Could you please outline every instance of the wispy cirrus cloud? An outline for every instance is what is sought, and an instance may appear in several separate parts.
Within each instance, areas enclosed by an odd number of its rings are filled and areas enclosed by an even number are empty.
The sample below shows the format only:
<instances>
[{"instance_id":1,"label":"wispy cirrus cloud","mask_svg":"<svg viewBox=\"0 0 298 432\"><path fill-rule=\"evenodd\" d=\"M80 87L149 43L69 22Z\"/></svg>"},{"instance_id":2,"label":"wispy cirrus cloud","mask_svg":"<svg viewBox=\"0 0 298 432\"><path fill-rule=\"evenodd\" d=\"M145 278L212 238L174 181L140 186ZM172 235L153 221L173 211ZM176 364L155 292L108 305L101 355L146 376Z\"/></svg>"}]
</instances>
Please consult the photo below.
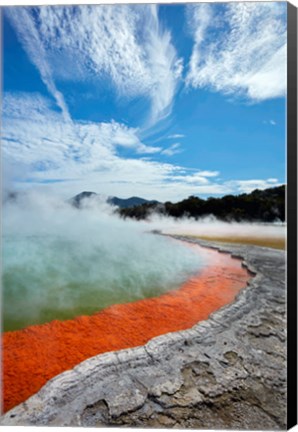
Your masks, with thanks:
<instances>
[{"instance_id":1,"label":"wispy cirrus cloud","mask_svg":"<svg viewBox=\"0 0 298 432\"><path fill-rule=\"evenodd\" d=\"M68 113L63 98L55 86L55 80L78 81L96 81L108 79L120 97L131 98L142 96L148 98L151 102L150 124L156 122L170 115L176 88L182 72L182 60L177 57L176 51L171 41L171 33L160 25L157 5L108 5L92 6L84 5L82 6L44 6L37 8L7 8L7 13L28 55L39 71L43 80L63 111Z\"/></svg>"},{"instance_id":2,"label":"wispy cirrus cloud","mask_svg":"<svg viewBox=\"0 0 298 432\"><path fill-rule=\"evenodd\" d=\"M53 77L53 72L47 58L46 48L41 38L34 20L28 8L20 7L14 7L12 8L5 8L5 12L9 18L16 31L22 45L30 59L39 71L42 80L46 86L49 92L54 98L57 104L61 110L66 121L71 121L68 109L62 94L56 87Z\"/></svg>"},{"instance_id":3,"label":"wispy cirrus cloud","mask_svg":"<svg viewBox=\"0 0 298 432\"><path fill-rule=\"evenodd\" d=\"M171 139L178 139L183 138L186 136L183 134L174 134L170 135L166 138Z\"/></svg>"},{"instance_id":4,"label":"wispy cirrus cloud","mask_svg":"<svg viewBox=\"0 0 298 432\"><path fill-rule=\"evenodd\" d=\"M181 153L183 150L181 148L181 144L179 143L174 143L169 147L161 151L161 154L163 154L167 156L173 156L173 155Z\"/></svg>"},{"instance_id":5,"label":"wispy cirrus cloud","mask_svg":"<svg viewBox=\"0 0 298 432\"><path fill-rule=\"evenodd\" d=\"M196 88L208 88L226 94L243 96L252 101L260 101L276 97L284 96L286 92L286 46L287 42L286 19L286 4L277 2L246 2L232 3L222 5L212 4L197 4L188 6L188 20L194 40L194 44L186 80L187 84Z\"/></svg>"},{"instance_id":6,"label":"wispy cirrus cloud","mask_svg":"<svg viewBox=\"0 0 298 432\"><path fill-rule=\"evenodd\" d=\"M172 104L178 82L182 74L183 68L183 63L182 59L177 58L176 51L171 41L171 34L169 30L164 30L160 24L158 17L158 10L156 5L150 5L151 14L146 15L146 28L148 32L146 39L145 48L152 81L150 88L150 93L152 101L152 122L165 118L171 113Z\"/></svg>"},{"instance_id":7,"label":"wispy cirrus cloud","mask_svg":"<svg viewBox=\"0 0 298 432\"><path fill-rule=\"evenodd\" d=\"M275 120L271 119L269 120L265 120L264 119L263 124L274 126L278 125L277 124L277 122Z\"/></svg>"},{"instance_id":8,"label":"wispy cirrus cloud","mask_svg":"<svg viewBox=\"0 0 298 432\"><path fill-rule=\"evenodd\" d=\"M20 159L30 164L37 163L44 160L45 170L66 163L74 162L80 164L87 162L102 160L116 154L118 148L125 148L133 150L136 154L152 154L162 151L160 147L147 146L138 139L138 130L113 121L106 123L78 122L65 122L63 116L54 110L49 100L38 94L15 93L4 94L3 107L3 151L16 159Z\"/></svg>"}]
</instances>

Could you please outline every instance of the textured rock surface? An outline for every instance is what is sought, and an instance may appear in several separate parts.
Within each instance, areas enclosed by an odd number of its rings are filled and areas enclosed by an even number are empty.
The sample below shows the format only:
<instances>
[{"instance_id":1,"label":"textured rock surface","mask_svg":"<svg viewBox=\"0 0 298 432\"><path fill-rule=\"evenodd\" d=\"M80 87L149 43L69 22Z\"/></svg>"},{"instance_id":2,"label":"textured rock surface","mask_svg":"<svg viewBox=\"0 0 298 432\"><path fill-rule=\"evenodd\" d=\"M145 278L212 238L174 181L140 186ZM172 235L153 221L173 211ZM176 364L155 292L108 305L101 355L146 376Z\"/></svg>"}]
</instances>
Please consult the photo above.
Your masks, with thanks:
<instances>
[{"instance_id":1,"label":"textured rock surface","mask_svg":"<svg viewBox=\"0 0 298 432\"><path fill-rule=\"evenodd\" d=\"M244 264L256 275L240 294L235 302L212 314L208 320L200 323L189 330L164 335L151 340L146 346L96 356L83 362L72 370L63 373L52 379L35 395L1 417L1 425L112 426L126 426L180 428L284 429L286 425L286 364L285 321L285 252L276 250L250 246L226 245L194 240L201 245L212 246L244 259Z\"/></svg>"}]
</instances>

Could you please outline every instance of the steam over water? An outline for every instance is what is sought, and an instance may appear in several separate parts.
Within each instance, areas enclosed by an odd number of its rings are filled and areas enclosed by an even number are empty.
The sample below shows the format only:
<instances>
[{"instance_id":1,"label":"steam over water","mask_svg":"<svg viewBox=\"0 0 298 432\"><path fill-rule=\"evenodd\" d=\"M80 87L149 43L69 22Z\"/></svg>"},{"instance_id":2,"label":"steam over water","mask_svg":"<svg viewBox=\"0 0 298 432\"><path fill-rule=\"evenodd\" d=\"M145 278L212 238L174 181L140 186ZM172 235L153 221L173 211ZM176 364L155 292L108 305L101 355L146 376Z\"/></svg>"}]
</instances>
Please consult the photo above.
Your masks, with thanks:
<instances>
[{"instance_id":1,"label":"steam over water","mask_svg":"<svg viewBox=\"0 0 298 432\"><path fill-rule=\"evenodd\" d=\"M191 275L198 272L203 265L202 259L197 252L171 239L149 233L150 225L120 219L112 214L112 208L104 203L95 202L78 211L66 203L31 194L5 204L3 210L3 267L2 271L3 291L3 331L23 328L31 324L47 322L54 319L64 319L83 314L90 314L112 304L131 301L150 296L154 296L177 287Z\"/></svg>"}]
</instances>

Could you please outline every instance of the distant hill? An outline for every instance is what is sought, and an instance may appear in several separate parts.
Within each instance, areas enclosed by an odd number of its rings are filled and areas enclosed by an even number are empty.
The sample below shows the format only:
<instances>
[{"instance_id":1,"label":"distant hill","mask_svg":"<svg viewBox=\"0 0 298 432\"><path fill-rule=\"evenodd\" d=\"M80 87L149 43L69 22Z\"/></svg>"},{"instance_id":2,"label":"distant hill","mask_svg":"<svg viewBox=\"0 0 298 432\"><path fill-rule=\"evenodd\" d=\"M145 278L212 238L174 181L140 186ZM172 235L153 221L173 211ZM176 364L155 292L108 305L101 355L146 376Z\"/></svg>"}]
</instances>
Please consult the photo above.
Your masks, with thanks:
<instances>
[{"instance_id":1,"label":"distant hill","mask_svg":"<svg viewBox=\"0 0 298 432\"><path fill-rule=\"evenodd\" d=\"M97 197L95 196L99 195L94 192L84 191L76 195L67 201L70 203L70 204L77 208L81 208L83 199L84 200L93 197Z\"/></svg>"},{"instance_id":2,"label":"distant hill","mask_svg":"<svg viewBox=\"0 0 298 432\"><path fill-rule=\"evenodd\" d=\"M139 197L132 197L125 199L120 198L116 197L108 197L106 200L108 203L116 206L122 209L133 208L134 206L138 206L144 204L150 204L154 205L159 203L155 200L147 200L143 198ZM84 191L71 198L69 201L73 206L80 209L82 205L82 201L91 198L101 197L101 195L94 192Z\"/></svg>"},{"instance_id":3,"label":"distant hill","mask_svg":"<svg viewBox=\"0 0 298 432\"><path fill-rule=\"evenodd\" d=\"M139 220L148 218L153 213L161 214L166 216L170 216L178 219L184 217L190 217L196 219L206 216L212 215L221 220L230 221L252 221L273 222L277 220L285 222L285 185L263 190L257 189L248 194L245 193L237 196L229 195L219 198L215 198L211 197L205 200L195 196L192 196L177 203L166 202L163 204L144 203L138 206L131 208L123 208L118 211L123 218L129 217Z\"/></svg>"},{"instance_id":4,"label":"distant hill","mask_svg":"<svg viewBox=\"0 0 298 432\"><path fill-rule=\"evenodd\" d=\"M15 202L17 199L19 195L19 193L14 191L8 191L10 192L5 192L2 196L2 200L3 204L5 204L9 202Z\"/></svg>"},{"instance_id":5,"label":"distant hill","mask_svg":"<svg viewBox=\"0 0 298 432\"><path fill-rule=\"evenodd\" d=\"M154 200L147 200L143 198L137 197L132 197L127 199L123 199L116 197L109 197L107 201L111 204L115 205L121 208L130 208L144 204L158 204L158 201Z\"/></svg>"}]
</instances>

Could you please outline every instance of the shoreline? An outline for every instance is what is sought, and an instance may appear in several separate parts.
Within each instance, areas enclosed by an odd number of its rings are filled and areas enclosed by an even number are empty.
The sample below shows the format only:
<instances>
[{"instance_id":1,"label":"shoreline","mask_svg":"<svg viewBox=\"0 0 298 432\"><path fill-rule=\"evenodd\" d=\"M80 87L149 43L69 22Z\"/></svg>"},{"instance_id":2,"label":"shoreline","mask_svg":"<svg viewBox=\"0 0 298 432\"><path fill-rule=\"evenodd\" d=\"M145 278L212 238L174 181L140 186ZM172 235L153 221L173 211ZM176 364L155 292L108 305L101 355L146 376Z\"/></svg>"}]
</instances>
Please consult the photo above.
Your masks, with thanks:
<instances>
[{"instance_id":1,"label":"shoreline","mask_svg":"<svg viewBox=\"0 0 298 432\"><path fill-rule=\"evenodd\" d=\"M244 260L243 265L256 275L238 295L235 301L212 313L208 319L187 330L167 334L152 339L144 346L100 355L86 360L71 370L63 373L52 379L35 395L3 416L1 424L10 425L14 424L104 426L174 427L209 428L280 429L285 427L286 390L285 339L285 298L284 275L285 257L282 251L251 246L225 245L196 240L192 241L202 246L213 247ZM174 236L182 240L190 240L179 236Z\"/></svg>"},{"instance_id":2,"label":"shoreline","mask_svg":"<svg viewBox=\"0 0 298 432\"><path fill-rule=\"evenodd\" d=\"M192 239L196 239L204 241L211 242L231 244L246 245L246 246L250 245L270 248L282 250L286 249L286 237L266 237L246 236L232 235L228 237L219 235L215 236L209 235L200 235L182 234L181 236L185 238Z\"/></svg>"}]
</instances>

